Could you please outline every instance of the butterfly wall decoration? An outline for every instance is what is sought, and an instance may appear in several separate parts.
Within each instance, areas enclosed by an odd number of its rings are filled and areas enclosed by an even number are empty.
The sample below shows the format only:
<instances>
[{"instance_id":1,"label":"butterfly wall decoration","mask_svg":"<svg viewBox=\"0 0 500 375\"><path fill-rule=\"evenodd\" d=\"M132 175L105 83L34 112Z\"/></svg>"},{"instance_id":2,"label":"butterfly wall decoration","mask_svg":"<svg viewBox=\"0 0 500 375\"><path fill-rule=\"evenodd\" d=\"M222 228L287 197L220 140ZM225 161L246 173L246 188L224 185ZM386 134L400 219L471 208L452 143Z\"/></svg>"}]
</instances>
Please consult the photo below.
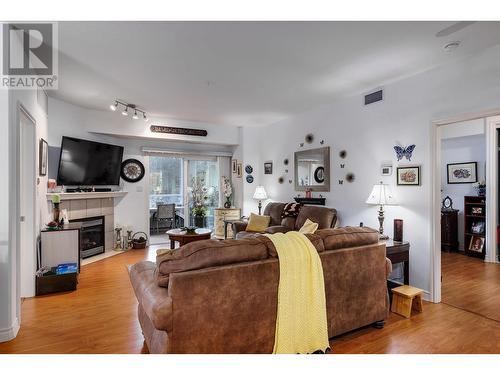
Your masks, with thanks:
<instances>
[{"instance_id":1,"label":"butterfly wall decoration","mask_svg":"<svg viewBox=\"0 0 500 375\"><path fill-rule=\"evenodd\" d=\"M408 161L411 161L412 154L416 146L417 145L413 144L406 147L401 146L397 145L393 147L396 153L397 161L399 161L404 158L405 156Z\"/></svg>"}]
</instances>

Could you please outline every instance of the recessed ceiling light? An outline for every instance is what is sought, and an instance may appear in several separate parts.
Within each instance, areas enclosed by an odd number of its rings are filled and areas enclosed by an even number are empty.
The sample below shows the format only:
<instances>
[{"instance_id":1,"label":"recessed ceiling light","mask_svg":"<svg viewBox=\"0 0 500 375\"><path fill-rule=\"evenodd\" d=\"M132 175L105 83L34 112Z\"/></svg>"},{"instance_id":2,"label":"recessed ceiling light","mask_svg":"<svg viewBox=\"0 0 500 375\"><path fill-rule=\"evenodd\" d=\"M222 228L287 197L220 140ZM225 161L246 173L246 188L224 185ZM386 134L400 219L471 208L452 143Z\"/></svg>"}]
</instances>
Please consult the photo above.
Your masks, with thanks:
<instances>
[{"instance_id":1,"label":"recessed ceiling light","mask_svg":"<svg viewBox=\"0 0 500 375\"><path fill-rule=\"evenodd\" d=\"M442 48L447 52L451 52L458 48L460 45L460 41L453 41L448 43Z\"/></svg>"}]
</instances>

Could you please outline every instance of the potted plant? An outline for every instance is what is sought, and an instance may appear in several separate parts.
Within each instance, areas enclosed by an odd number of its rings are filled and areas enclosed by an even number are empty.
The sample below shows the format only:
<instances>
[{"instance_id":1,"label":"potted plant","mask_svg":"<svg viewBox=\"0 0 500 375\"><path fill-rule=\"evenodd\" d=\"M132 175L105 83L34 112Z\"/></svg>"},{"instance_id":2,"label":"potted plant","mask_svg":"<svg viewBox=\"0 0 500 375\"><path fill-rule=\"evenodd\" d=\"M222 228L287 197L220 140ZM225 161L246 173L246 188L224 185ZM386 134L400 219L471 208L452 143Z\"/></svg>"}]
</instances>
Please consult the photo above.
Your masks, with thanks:
<instances>
[{"instance_id":1,"label":"potted plant","mask_svg":"<svg viewBox=\"0 0 500 375\"><path fill-rule=\"evenodd\" d=\"M191 191L193 205L192 209L192 213L194 217L194 225L201 228L204 227L205 217L207 216L208 212L206 205L207 200L210 198L210 191L205 185L205 179L200 175L192 178L192 185L190 189Z\"/></svg>"},{"instance_id":2,"label":"potted plant","mask_svg":"<svg viewBox=\"0 0 500 375\"><path fill-rule=\"evenodd\" d=\"M224 204L224 208L231 208L231 207L232 187L229 178L224 176L223 179L223 193L226 199L226 201Z\"/></svg>"}]
</instances>

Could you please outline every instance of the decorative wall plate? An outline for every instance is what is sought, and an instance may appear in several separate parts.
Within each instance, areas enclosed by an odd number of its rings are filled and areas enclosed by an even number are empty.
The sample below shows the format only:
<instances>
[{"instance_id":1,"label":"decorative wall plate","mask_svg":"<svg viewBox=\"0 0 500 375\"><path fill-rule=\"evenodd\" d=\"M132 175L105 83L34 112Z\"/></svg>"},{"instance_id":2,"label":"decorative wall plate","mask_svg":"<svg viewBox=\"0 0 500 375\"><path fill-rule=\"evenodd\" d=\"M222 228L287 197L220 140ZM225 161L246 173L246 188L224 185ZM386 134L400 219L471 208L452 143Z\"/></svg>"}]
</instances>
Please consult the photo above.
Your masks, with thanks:
<instances>
[{"instance_id":1,"label":"decorative wall plate","mask_svg":"<svg viewBox=\"0 0 500 375\"><path fill-rule=\"evenodd\" d=\"M253 167L250 165L246 165L245 167L245 171L247 174L251 174L253 171Z\"/></svg>"},{"instance_id":2,"label":"decorative wall plate","mask_svg":"<svg viewBox=\"0 0 500 375\"><path fill-rule=\"evenodd\" d=\"M341 150L339 153L339 157L343 159L346 158L347 154L347 151L345 150Z\"/></svg>"},{"instance_id":3,"label":"decorative wall plate","mask_svg":"<svg viewBox=\"0 0 500 375\"><path fill-rule=\"evenodd\" d=\"M309 144L311 144L314 140L314 135L312 133L305 135L305 142Z\"/></svg>"},{"instance_id":4,"label":"decorative wall plate","mask_svg":"<svg viewBox=\"0 0 500 375\"><path fill-rule=\"evenodd\" d=\"M122 162L121 167L121 175L122 179L128 182L134 183L140 181L144 177L145 173L145 169L143 164L139 160L135 159L127 159Z\"/></svg>"},{"instance_id":5,"label":"decorative wall plate","mask_svg":"<svg viewBox=\"0 0 500 375\"><path fill-rule=\"evenodd\" d=\"M283 163L285 166L289 164L289 159L287 158L286 157L283 161Z\"/></svg>"},{"instance_id":6,"label":"decorative wall plate","mask_svg":"<svg viewBox=\"0 0 500 375\"><path fill-rule=\"evenodd\" d=\"M318 167L314 172L314 180L318 183L323 183L325 179L324 172L324 167Z\"/></svg>"},{"instance_id":7,"label":"decorative wall plate","mask_svg":"<svg viewBox=\"0 0 500 375\"><path fill-rule=\"evenodd\" d=\"M254 179L253 176L249 175L246 176L246 181L249 183L253 183Z\"/></svg>"}]
</instances>

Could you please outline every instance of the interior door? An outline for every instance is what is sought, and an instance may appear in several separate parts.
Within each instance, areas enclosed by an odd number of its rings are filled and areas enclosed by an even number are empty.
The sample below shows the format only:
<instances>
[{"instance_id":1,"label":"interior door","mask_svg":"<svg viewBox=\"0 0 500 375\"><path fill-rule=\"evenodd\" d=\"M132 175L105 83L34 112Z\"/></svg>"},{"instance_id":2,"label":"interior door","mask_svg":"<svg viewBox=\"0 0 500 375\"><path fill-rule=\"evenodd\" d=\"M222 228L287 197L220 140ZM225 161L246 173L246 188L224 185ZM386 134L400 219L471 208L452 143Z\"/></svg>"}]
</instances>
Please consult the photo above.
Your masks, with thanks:
<instances>
[{"instance_id":1,"label":"interior door","mask_svg":"<svg viewBox=\"0 0 500 375\"><path fill-rule=\"evenodd\" d=\"M218 163L215 157L208 157L204 158L186 158L184 163L185 189L185 209L184 213L185 219L185 225L195 226L193 210L196 204L195 200L203 204L206 208L206 215L203 226L213 230L214 226L214 209L219 207L219 180L220 182Z\"/></svg>"}]
</instances>

